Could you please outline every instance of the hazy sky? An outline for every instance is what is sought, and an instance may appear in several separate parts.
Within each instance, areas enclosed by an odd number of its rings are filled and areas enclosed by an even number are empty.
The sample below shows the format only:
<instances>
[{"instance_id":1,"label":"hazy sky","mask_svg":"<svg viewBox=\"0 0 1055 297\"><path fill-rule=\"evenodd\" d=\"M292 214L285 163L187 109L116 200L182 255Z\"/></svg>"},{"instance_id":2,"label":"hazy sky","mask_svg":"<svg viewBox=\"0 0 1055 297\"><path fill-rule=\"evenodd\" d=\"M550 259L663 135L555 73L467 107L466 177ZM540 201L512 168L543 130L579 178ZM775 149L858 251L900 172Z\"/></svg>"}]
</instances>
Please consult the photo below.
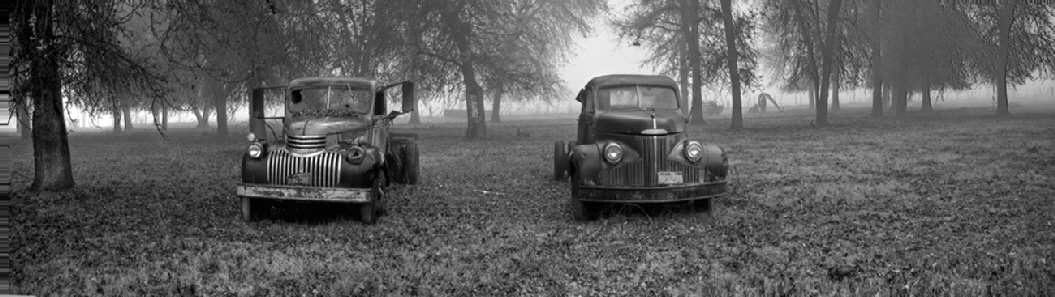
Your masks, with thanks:
<instances>
[{"instance_id":1,"label":"hazy sky","mask_svg":"<svg viewBox=\"0 0 1055 297\"><path fill-rule=\"evenodd\" d=\"M608 28L604 15L594 22L594 30L592 36L578 40L578 46L575 50L575 55L563 69L563 77L568 85L568 89L574 93L581 89L590 78L600 75L622 73L651 73L650 67L640 68L641 60L647 57L647 52L641 47L630 46L627 42L619 43L617 34ZM622 12L627 0L610 0L609 4L613 12Z\"/></svg>"}]
</instances>

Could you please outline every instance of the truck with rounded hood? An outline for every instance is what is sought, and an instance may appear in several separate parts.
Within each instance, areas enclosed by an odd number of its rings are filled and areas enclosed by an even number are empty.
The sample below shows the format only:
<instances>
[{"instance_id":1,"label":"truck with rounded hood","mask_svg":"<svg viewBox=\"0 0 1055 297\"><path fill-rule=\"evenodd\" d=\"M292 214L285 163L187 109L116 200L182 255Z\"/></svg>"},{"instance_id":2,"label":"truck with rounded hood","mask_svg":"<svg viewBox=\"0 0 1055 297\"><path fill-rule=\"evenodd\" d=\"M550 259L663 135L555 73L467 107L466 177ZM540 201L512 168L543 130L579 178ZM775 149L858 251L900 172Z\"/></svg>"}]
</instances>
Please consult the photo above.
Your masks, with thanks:
<instances>
[{"instance_id":1,"label":"truck with rounded hood","mask_svg":"<svg viewBox=\"0 0 1055 297\"><path fill-rule=\"evenodd\" d=\"M728 161L723 147L690 138L686 128L689 118L675 82L670 77L654 75L618 74L601 76L591 79L575 98L582 106L578 119L577 138L567 143L558 140L554 145L554 176L558 181L570 176L571 195L569 209L575 220L591 220L597 217L600 203L662 203L685 202L695 204L698 209L710 210L714 199L728 194L727 181Z\"/></svg>"},{"instance_id":2,"label":"truck with rounded hood","mask_svg":"<svg viewBox=\"0 0 1055 297\"><path fill-rule=\"evenodd\" d=\"M251 95L248 143L242 156L241 181L237 186L237 195L240 199L242 219L253 220L270 217L273 208L298 202L358 204L358 214L364 224L374 224L384 213L388 186L393 182L413 184L419 179L416 135L389 132L393 118L411 112L415 106L413 82L405 81L384 86L375 79L354 77L307 77L293 80L286 85L253 89ZM265 93L282 99L283 116L264 117L265 105ZM402 93L402 111L387 111L388 93ZM272 127L268 120L281 122L281 127Z\"/></svg>"}]
</instances>

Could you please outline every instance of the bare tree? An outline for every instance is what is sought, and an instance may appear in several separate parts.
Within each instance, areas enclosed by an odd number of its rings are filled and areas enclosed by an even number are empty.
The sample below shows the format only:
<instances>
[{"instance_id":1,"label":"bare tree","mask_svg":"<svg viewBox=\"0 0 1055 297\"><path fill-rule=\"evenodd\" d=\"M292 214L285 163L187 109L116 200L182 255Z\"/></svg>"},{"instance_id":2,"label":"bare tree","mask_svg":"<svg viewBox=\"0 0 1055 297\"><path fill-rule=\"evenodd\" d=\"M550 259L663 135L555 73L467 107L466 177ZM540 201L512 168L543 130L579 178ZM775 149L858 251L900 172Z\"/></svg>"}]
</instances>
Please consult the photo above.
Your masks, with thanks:
<instances>
[{"instance_id":1,"label":"bare tree","mask_svg":"<svg viewBox=\"0 0 1055 297\"><path fill-rule=\"evenodd\" d=\"M158 92L160 78L145 67L146 62L135 58L119 45L116 36L131 33L125 28L117 25L124 21L119 5L129 5L122 3L100 3L92 5L71 5L45 0L41 1L18 1L15 6L13 26L14 36L14 67L18 72L14 74L15 102L25 102L24 97L33 97L33 145L35 172L31 190L59 190L71 188L74 184L64 117L63 91L81 95L84 100L102 100L96 95L115 90L137 89Z\"/></svg>"}]
</instances>

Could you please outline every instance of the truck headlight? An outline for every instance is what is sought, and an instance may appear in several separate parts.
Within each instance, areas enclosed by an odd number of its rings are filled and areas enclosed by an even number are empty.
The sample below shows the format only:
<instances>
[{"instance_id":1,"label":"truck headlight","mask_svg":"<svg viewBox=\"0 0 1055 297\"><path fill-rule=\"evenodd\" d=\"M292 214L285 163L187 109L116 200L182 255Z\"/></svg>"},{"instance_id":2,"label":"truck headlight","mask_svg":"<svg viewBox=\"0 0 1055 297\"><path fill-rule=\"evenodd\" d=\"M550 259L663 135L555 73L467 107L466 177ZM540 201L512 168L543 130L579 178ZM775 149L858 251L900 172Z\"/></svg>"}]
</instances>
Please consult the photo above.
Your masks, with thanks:
<instances>
[{"instance_id":1,"label":"truck headlight","mask_svg":"<svg viewBox=\"0 0 1055 297\"><path fill-rule=\"evenodd\" d=\"M695 163L701 158L702 154L702 145L698 142L694 141L690 141L686 146L684 152L687 159L691 162Z\"/></svg>"},{"instance_id":2,"label":"truck headlight","mask_svg":"<svg viewBox=\"0 0 1055 297\"><path fill-rule=\"evenodd\" d=\"M248 141L252 142L257 140L255 133L249 132L247 137Z\"/></svg>"},{"instance_id":3,"label":"truck headlight","mask_svg":"<svg viewBox=\"0 0 1055 297\"><path fill-rule=\"evenodd\" d=\"M359 164L364 160L365 156L365 150L357 146L342 149L342 153L346 160L350 163L355 164Z\"/></svg>"},{"instance_id":4,"label":"truck headlight","mask_svg":"<svg viewBox=\"0 0 1055 297\"><path fill-rule=\"evenodd\" d=\"M249 146L248 151L249 156L253 158L259 158L262 154L263 150L263 146L258 143L254 143Z\"/></svg>"},{"instance_id":5,"label":"truck headlight","mask_svg":"<svg viewBox=\"0 0 1055 297\"><path fill-rule=\"evenodd\" d=\"M620 145L616 143L610 143L604 146L604 159L610 163L616 163L620 161L623 155L622 149Z\"/></svg>"}]
</instances>

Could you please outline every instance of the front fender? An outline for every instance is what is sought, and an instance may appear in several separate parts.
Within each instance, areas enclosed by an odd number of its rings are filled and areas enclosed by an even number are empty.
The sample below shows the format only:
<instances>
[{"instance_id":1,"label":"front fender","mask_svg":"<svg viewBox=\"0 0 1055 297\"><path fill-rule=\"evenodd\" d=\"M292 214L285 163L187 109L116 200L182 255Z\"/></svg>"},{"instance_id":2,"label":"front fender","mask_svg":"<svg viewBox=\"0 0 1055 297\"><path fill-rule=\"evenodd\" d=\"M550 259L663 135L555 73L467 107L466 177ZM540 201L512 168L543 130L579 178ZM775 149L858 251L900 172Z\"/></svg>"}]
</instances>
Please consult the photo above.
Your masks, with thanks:
<instances>
[{"instance_id":1,"label":"front fender","mask_svg":"<svg viewBox=\"0 0 1055 297\"><path fill-rule=\"evenodd\" d=\"M604 165L601 158L599 145L593 143L589 144L578 145L571 149L569 173L572 179L579 178L578 182L584 182L592 179L597 176Z\"/></svg>"},{"instance_id":2,"label":"front fender","mask_svg":"<svg viewBox=\"0 0 1055 297\"><path fill-rule=\"evenodd\" d=\"M700 160L695 163L690 162L684 154L685 147L690 140L684 140L677 143L667 156L668 159L685 165L696 167L702 167L716 176L720 178L726 178L728 171L728 161L725 150L720 146L716 144L706 143L700 142L702 148Z\"/></svg>"}]
</instances>

